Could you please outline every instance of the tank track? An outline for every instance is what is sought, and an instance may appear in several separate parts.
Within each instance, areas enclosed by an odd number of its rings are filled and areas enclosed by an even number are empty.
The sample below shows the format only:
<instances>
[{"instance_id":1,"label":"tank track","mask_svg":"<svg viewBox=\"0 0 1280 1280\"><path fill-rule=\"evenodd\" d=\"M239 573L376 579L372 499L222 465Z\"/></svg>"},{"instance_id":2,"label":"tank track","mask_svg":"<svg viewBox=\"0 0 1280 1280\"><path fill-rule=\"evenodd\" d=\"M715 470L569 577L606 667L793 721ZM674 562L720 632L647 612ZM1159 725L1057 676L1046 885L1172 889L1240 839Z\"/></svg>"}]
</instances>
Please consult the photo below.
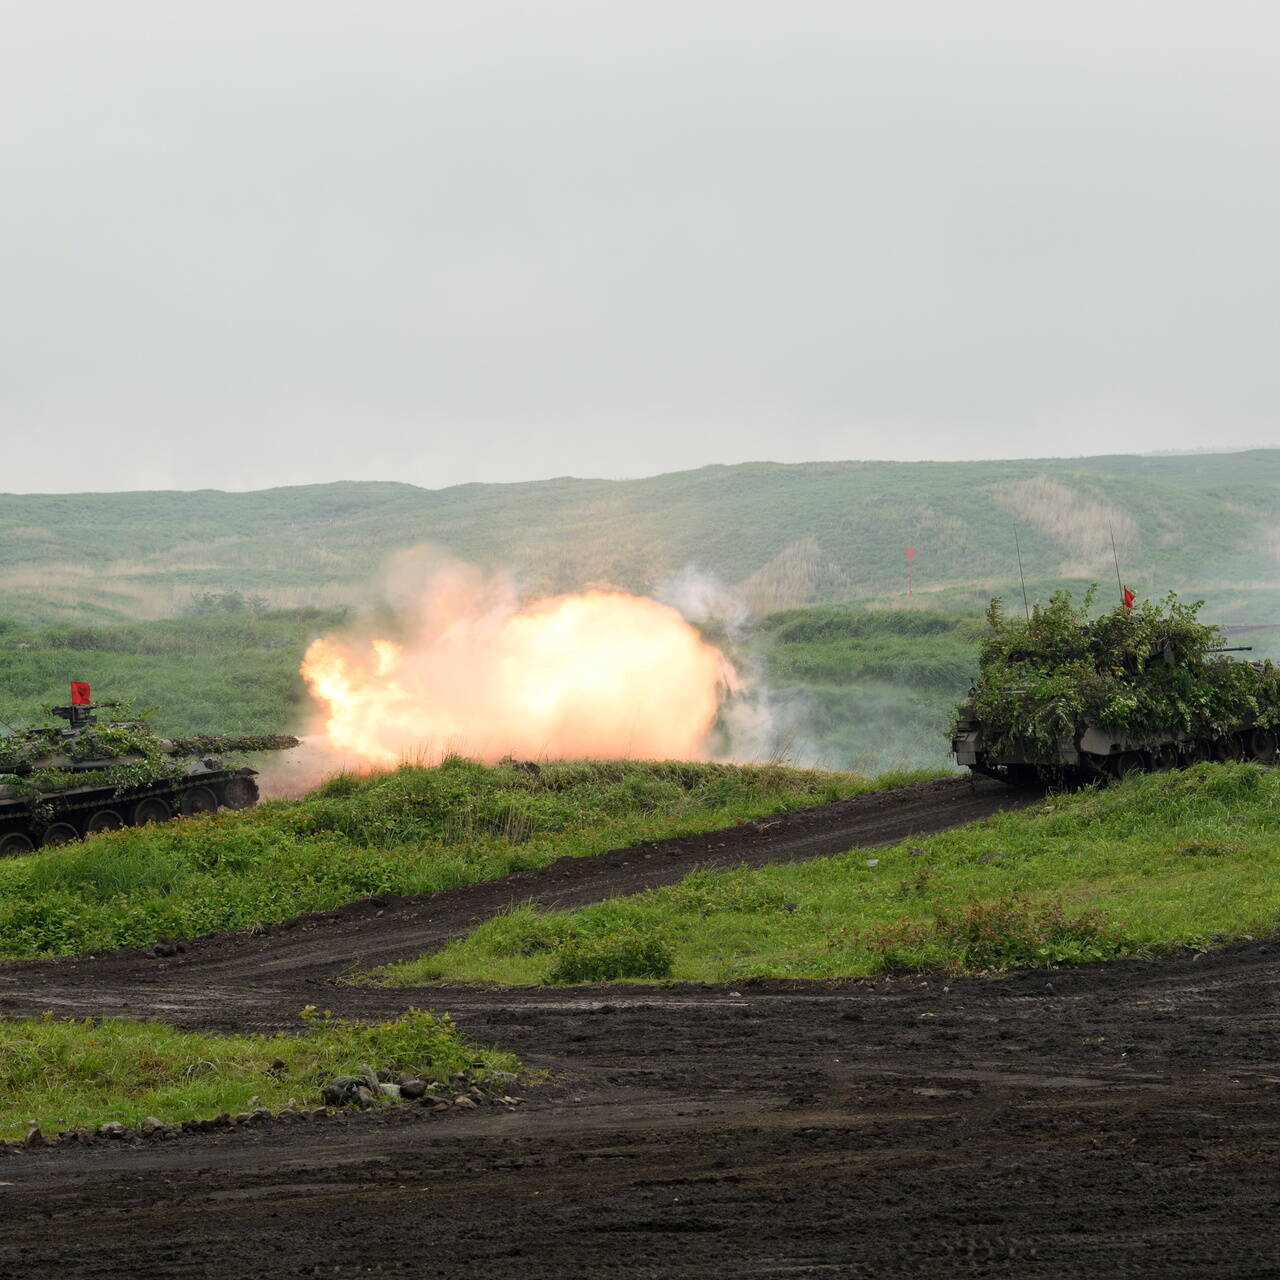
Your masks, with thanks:
<instances>
[{"instance_id":1,"label":"tank track","mask_svg":"<svg viewBox=\"0 0 1280 1280\"><path fill-rule=\"evenodd\" d=\"M111 786L85 788L51 794L44 803L33 806L26 800L0 800L0 856L13 856L51 845L67 843L101 830L165 820L225 808L242 811L257 803L259 793L253 768L209 770L183 779L119 791Z\"/></svg>"}]
</instances>

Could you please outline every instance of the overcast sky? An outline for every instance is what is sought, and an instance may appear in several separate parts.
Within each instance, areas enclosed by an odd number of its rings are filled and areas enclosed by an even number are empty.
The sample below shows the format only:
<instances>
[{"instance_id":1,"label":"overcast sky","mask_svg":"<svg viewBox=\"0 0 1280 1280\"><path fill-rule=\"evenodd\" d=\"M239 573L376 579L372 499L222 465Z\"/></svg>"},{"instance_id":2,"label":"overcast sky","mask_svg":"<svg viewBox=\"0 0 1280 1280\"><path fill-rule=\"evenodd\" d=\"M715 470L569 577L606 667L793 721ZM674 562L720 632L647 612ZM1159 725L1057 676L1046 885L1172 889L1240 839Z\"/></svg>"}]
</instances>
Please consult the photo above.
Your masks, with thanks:
<instances>
[{"instance_id":1,"label":"overcast sky","mask_svg":"<svg viewBox=\"0 0 1280 1280\"><path fill-rule=\"evenodd\" d=\"M1280 5L1232 0L965 0L888 2L361 0L0 0L0 490L250 487L344 479L398 479L428 486L561 475L632 476L747 459L962 458L1279 444L1280 358Z\"/></svg>"}]
</instances>

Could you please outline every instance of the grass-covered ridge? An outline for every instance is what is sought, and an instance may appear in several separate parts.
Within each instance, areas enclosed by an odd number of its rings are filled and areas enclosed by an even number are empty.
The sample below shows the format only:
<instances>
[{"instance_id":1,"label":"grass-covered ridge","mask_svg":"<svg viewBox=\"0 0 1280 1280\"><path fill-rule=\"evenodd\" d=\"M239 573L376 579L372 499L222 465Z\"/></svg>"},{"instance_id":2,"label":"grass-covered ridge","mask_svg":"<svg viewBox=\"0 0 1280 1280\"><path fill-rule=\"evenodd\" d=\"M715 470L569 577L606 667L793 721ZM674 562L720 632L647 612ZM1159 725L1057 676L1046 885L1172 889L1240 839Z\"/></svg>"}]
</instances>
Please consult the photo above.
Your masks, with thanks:
<instances>
[{"instance_id":1,"label":"grass-covered ridge","mask_svg":"<svg viewBox=\"0 0 1280 1280\"><path fill-rule=\"evenodd\" d=\"M412 1009L390 1023L374 1024L335 1019L307 1010L299 1034L233 1035L185 1032L165 1024L114 1019L0 1019L0 1141L22 1138L33 1120L45 1134L115 1122L132 1128L150 1116L169 1126L258 1106L275 1112L289 1105L321 1106L320 1088L334 1076L359 1073L362 1067L409 1072L447 1082L450 1073L465 1070L482 1080L489 1070L513 1071L517 1064L512 1054L466 1042L451 1019Z\"/></svg>"},{"instance_id":2,"label":"grass-covered ridge","mask_svg":"<svg viewBox=\"0 0 1280 1280\"><path fill-rule=\"evenodd\" d=\"M777 867L694 873L678 885L568 913L543 913L527 908L496 918L435 955L389 969L378 977L395 985L445 981L520 983L617 977L729 982L751 976L800 977L857 976L898 969L970 971L1076 962L1153 952L1176 945L1203 947L1232 938L1269 933L1280 927L1280 771L1251 764L1222 764L1138 777L1103 789L1049 799L1037 807L890 848Z\"/></svg>"},{"instance_id":3,"label":"grass-covered ridge","mask_svg":"<svg viewBox=\"0 0 1280 1280\"><path fill-rule=\"evenodd\" d=\"M432 768L410 766L365 777L340 775L299 801L271 801L254 810L102 833L78 843L0 862L0 957L80 953L264 924L378 893L423 893L536 867L562 856L584 856L652 839L703 831L762 815L867 792L910 777L869 779L858 776L769 766L739 766L677 762L569 762L545 765L536 774L511 766L487 767L455 756Z\"/></svg>"},{"instance_id":4,"label":"grass-covered ridge","mask_svg":"<svg viewBox=\"0 0 1280 1280\"><path fill-rule=\"evenodd\" d=\"M958 462L745 463L622 481L562 478L519 484L470 484L432 491L405 484L346 482L244 493L156 492L68 495L5 495L0 506L0 613L37 621L127 620L173 614L193 594L236 590L262 596L270 606L352 603L391 552L427 541L480 564L515 566L533 591L560 591L602 581L645 594L692 562L741 590L753 612L835 600L900 598L905 594L904 548L916 548L916 592L961 591L970 604L1019 580L1009 525L1019 521L1026 577L1034 599L1073 581L1086 583L1110 571L1109 520L1126 564L1142 567L1139 595L1172 588L1187 596L1249 599L1249 592L1226 584L1258 583L1258 546L1267 544L1280 511L1280 449L1193 457L1124 457Z\"/></svg>"}]
</instances>

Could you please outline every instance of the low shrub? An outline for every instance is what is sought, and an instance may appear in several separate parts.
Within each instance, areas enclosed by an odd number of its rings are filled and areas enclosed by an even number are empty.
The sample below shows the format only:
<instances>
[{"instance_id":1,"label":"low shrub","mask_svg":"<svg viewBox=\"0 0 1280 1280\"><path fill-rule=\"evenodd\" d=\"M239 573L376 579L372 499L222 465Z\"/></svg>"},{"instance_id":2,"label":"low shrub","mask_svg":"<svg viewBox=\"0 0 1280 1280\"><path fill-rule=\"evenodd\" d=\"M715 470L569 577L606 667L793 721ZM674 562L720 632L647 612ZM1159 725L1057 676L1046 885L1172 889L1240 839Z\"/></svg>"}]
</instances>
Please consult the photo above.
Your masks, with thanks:
<instances>
[{"instance_id":1,"label":"low shrub","mask_svg":"<svg viewBox=\"0 0 1280 1280\"><path fill-rule=\"evenodd\" d=\"M670 976L675 953L660 932L624 925L620 925L604 933L591 935L572 935L560 942L553 951L554 962L545 980L549 984L589 983L632 978L660 979Z\"/></svg>"}]
</instances>

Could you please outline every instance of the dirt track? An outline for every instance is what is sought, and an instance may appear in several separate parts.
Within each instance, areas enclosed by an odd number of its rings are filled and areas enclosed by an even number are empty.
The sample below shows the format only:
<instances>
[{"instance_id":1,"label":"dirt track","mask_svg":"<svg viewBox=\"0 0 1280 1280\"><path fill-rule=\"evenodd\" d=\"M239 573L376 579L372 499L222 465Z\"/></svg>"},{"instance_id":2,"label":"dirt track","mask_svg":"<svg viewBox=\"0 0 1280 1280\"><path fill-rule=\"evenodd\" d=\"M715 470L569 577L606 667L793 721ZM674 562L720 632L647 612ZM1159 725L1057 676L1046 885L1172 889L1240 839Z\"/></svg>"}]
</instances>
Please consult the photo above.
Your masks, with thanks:
<instances>
[{"instance_id":1,"label":"dirt track","mask_svg":"<svg viewBox=\"0 0 1280 1280\"><path fill-rule=\"evenodd\" d=\"M204 939L171 961L136 954L0 968L0 1010L155 1014L186 1025L283 1026L306 1001L373 1017L413 1004L450 1008L470 1035L503 1043L557 1076L518 1110L436 1115L416 1109L180 1139L153 1147L23 1152L0 1160L0 1275L182 1275L705 1276L1081 1275L1250 1276L1280 1274L1280 944L1251 942L1208 956L957 983L923 980L660 989L373 991L322 985L343 967L417 953L511 899L569 904L676 878L695 863L803 857L970 820L1018 796L950 782L789 816L780 823L593 859L415 901L373 904L251 938Z\"/></svg>"}]
</instances>

